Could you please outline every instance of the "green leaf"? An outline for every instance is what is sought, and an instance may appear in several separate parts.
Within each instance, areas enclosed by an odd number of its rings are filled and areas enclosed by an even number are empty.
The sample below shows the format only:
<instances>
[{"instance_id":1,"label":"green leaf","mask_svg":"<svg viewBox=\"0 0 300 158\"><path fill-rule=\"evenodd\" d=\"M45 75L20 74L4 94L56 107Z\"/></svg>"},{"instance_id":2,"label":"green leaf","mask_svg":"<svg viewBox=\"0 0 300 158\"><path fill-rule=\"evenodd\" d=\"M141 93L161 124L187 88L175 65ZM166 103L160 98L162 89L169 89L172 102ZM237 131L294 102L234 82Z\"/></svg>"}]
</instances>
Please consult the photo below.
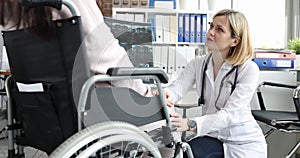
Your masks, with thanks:
<instances>
[{"instance_id":1,"label":"green leaf","mask_svg":"<svg viewBox=\"0 0 300 158\"><path fill-rule=\"evenodd\" d=\"M294 39L290 39L288 42L288 49L294 50L296 54L300 54L300 38L296 38Z\"/></svg>"}]
</instances>

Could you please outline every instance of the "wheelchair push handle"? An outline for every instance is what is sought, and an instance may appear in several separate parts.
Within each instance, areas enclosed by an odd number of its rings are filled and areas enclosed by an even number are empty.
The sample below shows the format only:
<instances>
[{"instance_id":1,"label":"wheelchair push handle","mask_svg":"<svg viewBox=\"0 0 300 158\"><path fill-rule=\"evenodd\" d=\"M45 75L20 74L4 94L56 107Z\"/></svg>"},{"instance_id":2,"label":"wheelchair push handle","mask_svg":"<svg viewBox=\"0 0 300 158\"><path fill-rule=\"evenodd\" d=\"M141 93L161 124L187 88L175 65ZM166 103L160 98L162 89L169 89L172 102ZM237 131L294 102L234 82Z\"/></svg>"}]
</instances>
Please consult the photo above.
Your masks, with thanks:
<instances>
[{"instance_id":1,"label":"wheelchair push handle","mask_svg":"<svg viewBox=\"0 0 300 158\"><path fill-rule=\"evenodd\" d=\"M20 4L24 6L25 7L31 8L35 8L39 7L46 6L52 7L58 10L61 10L62 6L63 5L64 5L69 9L73 16L80 16L80 13L78 9L75 5L71 0L19 0Z\"/></svg>"},{"instance_id":2,"label":"wheelchair push handle","mask_svg":"<svg viewBox=\"0 0 300 158\"><path fill-rule=\"evenodd\" d=\"M59 10L61 9L62 5L62 0L19 0L20 3L24 6L30 8L35 8L43 6L50 6L55 8Z\"/></svg>"}]
</instances>

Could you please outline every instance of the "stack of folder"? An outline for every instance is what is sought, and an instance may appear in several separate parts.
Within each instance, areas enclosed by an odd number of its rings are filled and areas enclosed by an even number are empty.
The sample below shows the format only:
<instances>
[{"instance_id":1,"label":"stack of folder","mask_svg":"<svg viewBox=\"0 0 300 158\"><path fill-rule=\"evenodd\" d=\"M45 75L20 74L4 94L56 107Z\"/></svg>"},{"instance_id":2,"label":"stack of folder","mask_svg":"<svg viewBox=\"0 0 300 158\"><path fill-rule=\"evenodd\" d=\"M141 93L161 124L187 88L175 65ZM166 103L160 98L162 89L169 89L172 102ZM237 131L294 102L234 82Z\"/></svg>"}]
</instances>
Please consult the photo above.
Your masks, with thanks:
<instances>
[{"instance_id":1,"label":"stack of folder","mask_svg":"<svg viewBox=\"0 0 300 158\"><path fill-rule=\"evenodd\" d=\"M195 14L183 13L179 13L178 16L178 42L182 42L199 43L205 43L206 39L207 25L207 14Z\"/></svg>"},{"instance_id":2,"label":"stack of folder","mask_svg":"<svg viewBox=\"0 0 300 158\"><path fill-rule=\"evenodd\" d=\"M256 51L255 49L254 57L253 61L262 69L289 69L294 68L294 61L296 58L296 56L294 52L293 51L285 50L273 50L261 49L257 49Z\"/></svg>"}]
</instances>

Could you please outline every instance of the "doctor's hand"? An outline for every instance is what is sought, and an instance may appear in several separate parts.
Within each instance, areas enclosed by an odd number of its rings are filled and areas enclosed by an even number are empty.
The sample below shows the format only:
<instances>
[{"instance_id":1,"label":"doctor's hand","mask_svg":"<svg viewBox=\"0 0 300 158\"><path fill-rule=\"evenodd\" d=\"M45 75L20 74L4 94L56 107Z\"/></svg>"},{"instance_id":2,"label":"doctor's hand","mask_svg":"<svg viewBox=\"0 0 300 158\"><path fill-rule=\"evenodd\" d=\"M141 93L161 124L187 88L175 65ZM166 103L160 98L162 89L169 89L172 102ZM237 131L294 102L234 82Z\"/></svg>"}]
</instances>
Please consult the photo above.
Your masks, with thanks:
<instances>
[{"instance_id":1,"label":"doctor's hand","mask_svg":"<svg viewBox=\"0 0 300 158\"><path fill-rule=\"evenodd\" d=\"M187 131L189 129L188 124L188 119L186 118L182 118L182 116L180 114L176 113L171 113L170 115L171 123L172 125L177 127L177 131L180 132Z\"/></svg>"},{"instance_id":2,"label":"doctor's hand","mask_svg":"<svg viewBox=\"0 0 300 158\"><path fill-rule=\"evenodd\" d=\"M165 90L165 94L166 102L167 106L172 107L174 106L174 102L169 99L170 97L170 92L167 90ZM152 92L153 96L155 96L159 95L158 91L157 90Z\"/></svg>"}]
</instances>

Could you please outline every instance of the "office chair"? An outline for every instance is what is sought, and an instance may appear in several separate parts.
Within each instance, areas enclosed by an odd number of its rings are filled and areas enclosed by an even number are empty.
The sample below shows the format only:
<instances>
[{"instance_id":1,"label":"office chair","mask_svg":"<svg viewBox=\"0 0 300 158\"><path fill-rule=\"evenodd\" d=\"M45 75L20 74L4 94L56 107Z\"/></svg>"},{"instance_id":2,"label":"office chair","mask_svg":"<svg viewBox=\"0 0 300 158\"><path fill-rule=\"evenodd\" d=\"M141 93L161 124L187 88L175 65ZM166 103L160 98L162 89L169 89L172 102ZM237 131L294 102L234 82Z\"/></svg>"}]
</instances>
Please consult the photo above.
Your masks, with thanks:
<instances>
[{"instance_id":1,"label":"office chair","mask_svg":"<svg viewBox=\"0 0 300 158\"><path fill-rule=\"evenodd\" d=\"M78 131L77 124L77 106L81 87L90 75L84 44L82 38L81 22L78 10L73 7L73 3L68 0L62 2L61 0L37 1L24 0L20 2L27 7L37 7L45 5L51 6L57 9L61 9L62 3L69 8L73 16L67 19L53 21L53 29L50 37L43 38L32 33L31 29L38 26L10 31L3 31L4 44L7 50L8 58L12 76L6 80L6 88L9 99L8 112L8 132L9 146L8 157L15 157L16 154L15 143L19 146L30 146L43 151L49 154L60 144L66 139ZM18 150L17 156L24 156L22 152ZM20 132L15 132L19 129Z\"/></svg>"},{"instance_id":2,"label":"office chair","mask_svg":"<svg viewBox=\"0 0 300 158\"><path fill-rule=\"evenodd\" d=\"M287 133L299 133L300 131L300 107L299 94L300 86L290 85L278 83L268 82L263 82L258 86L257 91L257 95L260 107L260 110L252 110L252 114L256 120L265 124L272 128L265 133L265 138L266 138L275 131L279 131ZM293 99L294 104L296 111L280 111L270 110L266 109L264 102L263 97L261 90L262 86L269 86L281 88L285 88L292 89L293 91L293 96L291 96L291 99ZM300 146L300 141L298 141L294 147L289 152L286 157L289 158L293 156L293 155Z\"/></svg>"}]
</instances>

